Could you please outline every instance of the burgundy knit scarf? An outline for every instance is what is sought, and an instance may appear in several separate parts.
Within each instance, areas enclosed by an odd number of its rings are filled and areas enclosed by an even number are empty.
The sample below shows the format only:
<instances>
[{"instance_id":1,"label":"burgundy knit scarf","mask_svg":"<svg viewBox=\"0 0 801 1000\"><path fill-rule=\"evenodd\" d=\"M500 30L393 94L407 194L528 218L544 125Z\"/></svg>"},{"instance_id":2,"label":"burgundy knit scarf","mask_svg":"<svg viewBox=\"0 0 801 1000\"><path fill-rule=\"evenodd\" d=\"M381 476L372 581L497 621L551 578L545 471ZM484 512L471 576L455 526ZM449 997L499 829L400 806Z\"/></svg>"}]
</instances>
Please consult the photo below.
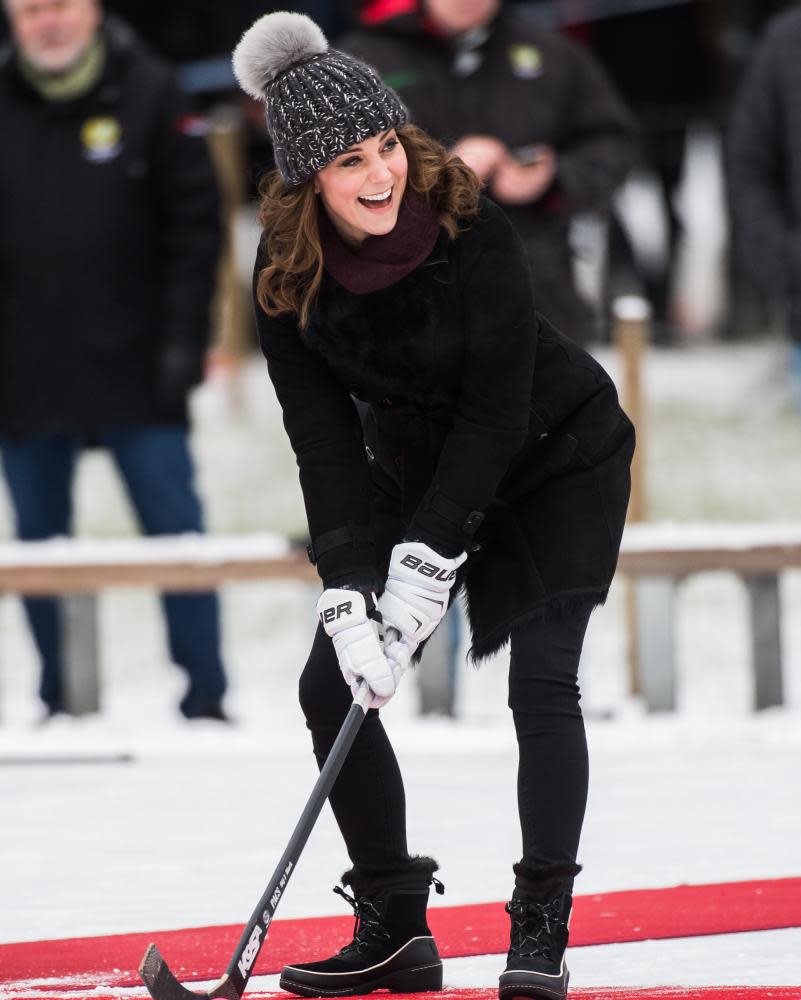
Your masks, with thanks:
<instances>
[{"instance_id":1,"label":"burgundy knit scarf","mask_svg":"<svg viewBox=\"0 0 801 1000\"><path fill-rule=\"evenodd\" d=\"M325 268L343 288L355 294L367 294L391 286L413 271L429 256L439 235L439 223L432 209L424 197L407 188L402 201L395 227L387 235L367 237L358 250L353 250L342 239L321 204L318 213L319 229Z\"/></svg>"}]
</instances>

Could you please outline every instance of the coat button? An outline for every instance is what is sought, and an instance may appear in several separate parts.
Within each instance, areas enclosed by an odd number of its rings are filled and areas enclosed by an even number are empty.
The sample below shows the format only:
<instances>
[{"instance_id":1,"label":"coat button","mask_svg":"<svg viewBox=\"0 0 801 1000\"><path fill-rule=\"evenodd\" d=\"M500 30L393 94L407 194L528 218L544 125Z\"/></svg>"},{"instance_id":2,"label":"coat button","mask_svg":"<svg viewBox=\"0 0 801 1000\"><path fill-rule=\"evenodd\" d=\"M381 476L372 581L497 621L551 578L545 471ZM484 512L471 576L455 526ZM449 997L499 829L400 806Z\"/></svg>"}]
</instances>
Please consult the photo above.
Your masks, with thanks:
<instances>
[{"instance_id":1,"label":"coat button","mask_svg":"<svg viewBox=\"0 0 801 1000\"><path fill-rule=\"evenodd\" d=\"M467 518L462 526L462 531L471 536L478 528L484 520L484 514L479 511L472 511Z\"/></svg>"}]
</instances>

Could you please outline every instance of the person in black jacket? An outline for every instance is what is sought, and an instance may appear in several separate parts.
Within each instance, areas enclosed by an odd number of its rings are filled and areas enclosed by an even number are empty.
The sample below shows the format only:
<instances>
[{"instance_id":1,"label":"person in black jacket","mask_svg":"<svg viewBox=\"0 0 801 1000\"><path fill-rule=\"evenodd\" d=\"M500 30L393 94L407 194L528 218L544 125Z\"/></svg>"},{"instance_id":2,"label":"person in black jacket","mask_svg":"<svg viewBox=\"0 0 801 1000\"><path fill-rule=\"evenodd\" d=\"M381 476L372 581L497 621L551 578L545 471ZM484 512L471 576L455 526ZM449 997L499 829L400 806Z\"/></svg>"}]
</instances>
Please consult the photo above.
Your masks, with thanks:
<instances>
[{"instance_id":1,"label":"person in black jacket","mask_svg":"<svg viewBox=\"0 0 801 1000\"><path fill-rule=\"evenodd\" d=\"M511 640L509 699L520 748L519 801L523 848L510 904L511 944L500 995L565 996L567 927L587 790L587 754L576 673L590 611L606 596L615 567L627 506L634 433L608 376L594 360L535 311L529 265L521 240L500 208L481 194L477 176L407 118L406 107L370 66L329 47L320 29L303 15L283 13L263 17L245 34L234 54L234 71L247 93L263 101L278 168L265 182L261 212L264 230L253 276L260 339L298 464L311 538L310 553L323 583L317 632L300 681L300 699L319 765L323 764L352 701L369 685L369 710L330 797L353 866L342 877L359 922L353 942L332 958L283 969L281 986L304 996L337 996L383 988L407 992L440 988L443 970L425 918L436 862L408 854L403 781L378 713L459 589L466 592L475 658L485 657Z\"/></svg>"},{"instance_id":2,"label":"person in black jacket","mask_svg":"<svg viewBox=\"0 0 801 1000\"><path fill-rule=\"evenodd\" d=\"M340 48L373 64L407 104L417 124L451 148L486 182L489 195L502 206L522 237L532 264L539 309L563 332L582 345L597 335L591 309L576 289L568 224L577 213L592 210L604 215L637 154L636 125L600 66L587 50L496 0L424 0L416 13L403 14L343 37Z\"/></svg>"},{"instance_id":3,"label":"person in black jacket","mask_svg":"<svg viewBox=\"0 0 801 1000\"><path fill-rule=\"evenodd\" d=\"M779 14L770 22L752 60L732 110L727 143L727 170L735 249L763 292L785 305L790 343L790 360L797 405L801 413L801 11L796 9Z\"/></svg>"},{"instance_id":4,"label":"person in black jacket","mask_svg":"<svg viewBox=\"0 0 801 1000\"><path fill-rule=\"evenodd\" d=\"M166 64L139 44L125 24L103 17L96 0L5 0L15 41L0 61L0 120L4 124L0 171L0 448L20 539L41 539L70 532L71 481L77 456L85 446L101 445L111 451L146 533L155 534L201 531L202 519L187 442L187 394L201 379L219 244L218 194L206 147ZM188 672L189 688L179 707L185 716L221 718L226 678L221 660L217 599L215 594L172 594L164 598L172 658ZM59 610L53 598L27 599L26 609L42 660L41 696L50 715L64 709Z\"/></svg>"}]
</instances>

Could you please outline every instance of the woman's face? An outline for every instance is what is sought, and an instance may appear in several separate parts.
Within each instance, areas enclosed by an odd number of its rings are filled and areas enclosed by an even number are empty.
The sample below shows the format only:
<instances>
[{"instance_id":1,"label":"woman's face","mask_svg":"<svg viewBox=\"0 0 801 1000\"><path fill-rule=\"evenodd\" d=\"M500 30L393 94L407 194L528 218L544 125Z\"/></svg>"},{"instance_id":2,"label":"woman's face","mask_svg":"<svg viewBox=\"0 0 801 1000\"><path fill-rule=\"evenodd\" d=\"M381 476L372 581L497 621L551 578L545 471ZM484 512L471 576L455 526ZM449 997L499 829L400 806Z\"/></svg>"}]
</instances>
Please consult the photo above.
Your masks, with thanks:
<instances>
[{"instance_id":1,"label":"woman's face","mask_svg":"<svg viewBox=\"0 0 801 1000\"><path fill-rule=\"evenodd\" d=\"M400 205L406 186L408 167L405 151L393 128L385 133L367 139L343 153L319 172L315 179L315 187L332 222L343 239L352 246L359 246L366 237L388 234L395 226Z\"/></svg>"}]
</instances>

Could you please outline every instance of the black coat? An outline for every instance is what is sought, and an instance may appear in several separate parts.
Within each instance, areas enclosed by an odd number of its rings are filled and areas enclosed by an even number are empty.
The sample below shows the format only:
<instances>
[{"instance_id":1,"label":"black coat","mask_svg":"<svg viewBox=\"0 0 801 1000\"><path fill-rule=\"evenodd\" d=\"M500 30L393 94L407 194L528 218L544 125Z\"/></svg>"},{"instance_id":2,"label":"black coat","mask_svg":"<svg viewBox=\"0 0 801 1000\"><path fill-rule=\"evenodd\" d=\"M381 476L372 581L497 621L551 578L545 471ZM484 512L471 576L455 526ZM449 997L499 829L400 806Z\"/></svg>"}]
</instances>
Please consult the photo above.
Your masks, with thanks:
<instances>
[{"instance_id":1,"label":"black coat","mask_svg":"<svg viewBox=\"0 0 801 1000\"><path fill-rule=\"evenodd\" d=\"M422 28L414 15L404 15L381 23L377 27L344 36L339 45L377 67L388 84L395 87L411 111L411 120L448 145L470 133L493 135L514 151L546 143L557 151L557 176L552 190L534 204L503 207L523 238L531 261L539 310L566 334L582 344L593 336L590 311L576 292L573 277L573 255L568 240L568 222L578 211L607 210L613 193L624 178L637 153L636 125L601 68L587 51L557 33L542 28L506 6L488 29L488 39L476 49L472 70L457 73L452 43Z\"/></svg>"},{"instance_id":2,"label":"black coat","mask_svg":"<svg viewBox=\"0 0 801 1000\"><path fill-rule=\"evenodd\" d=\"M405 536L424 541L442 552L470 551L461 578L466 584L475 656L484 656L502 644L512 626L567 600L603 601L615 568L628 497L634 429L620 408L613 383L595 360L536 314L526 253L504 213L485 199L479 217L453 242L443 232L427 262L386 290L359 296L346 291L327 272L313 321L302 334L286 317L270 318L257 308L261 342L297 461L317 565L324 584L381 587L392 545ZM361 401L362 426L351 393Z\"/></svg>"},{"instance_id":3,"label":"black coat","mask_svg":"<svg viewBox=\"0 0 801 1000\"><path fill-rule=\"evenodd\" d=\"M792 336L801 343L801 11L793 10L778 16L770 25L754 57L733 110L729 129L727 157L729 191L735 241L741 256L764 291L788 301Z\"/></svg>"},{"instance_id":4,"label":"black coat","mask_svg":"<svg viewBox=\"0 0 801 1000\"><path fill-rule=\"evenodd\" d=\"M201 377L219 244L218 191L205 144L167 65L142 47L122 25L105 27L108 56L101 80L84 98L60 102L46 101L20 76L12 48L5 51L0 67L0 122L3 126L0 165L0 433L19 437L46 430L94 430L122 424L186 420L186 393Z\"/></svg>"}]
</instances>

